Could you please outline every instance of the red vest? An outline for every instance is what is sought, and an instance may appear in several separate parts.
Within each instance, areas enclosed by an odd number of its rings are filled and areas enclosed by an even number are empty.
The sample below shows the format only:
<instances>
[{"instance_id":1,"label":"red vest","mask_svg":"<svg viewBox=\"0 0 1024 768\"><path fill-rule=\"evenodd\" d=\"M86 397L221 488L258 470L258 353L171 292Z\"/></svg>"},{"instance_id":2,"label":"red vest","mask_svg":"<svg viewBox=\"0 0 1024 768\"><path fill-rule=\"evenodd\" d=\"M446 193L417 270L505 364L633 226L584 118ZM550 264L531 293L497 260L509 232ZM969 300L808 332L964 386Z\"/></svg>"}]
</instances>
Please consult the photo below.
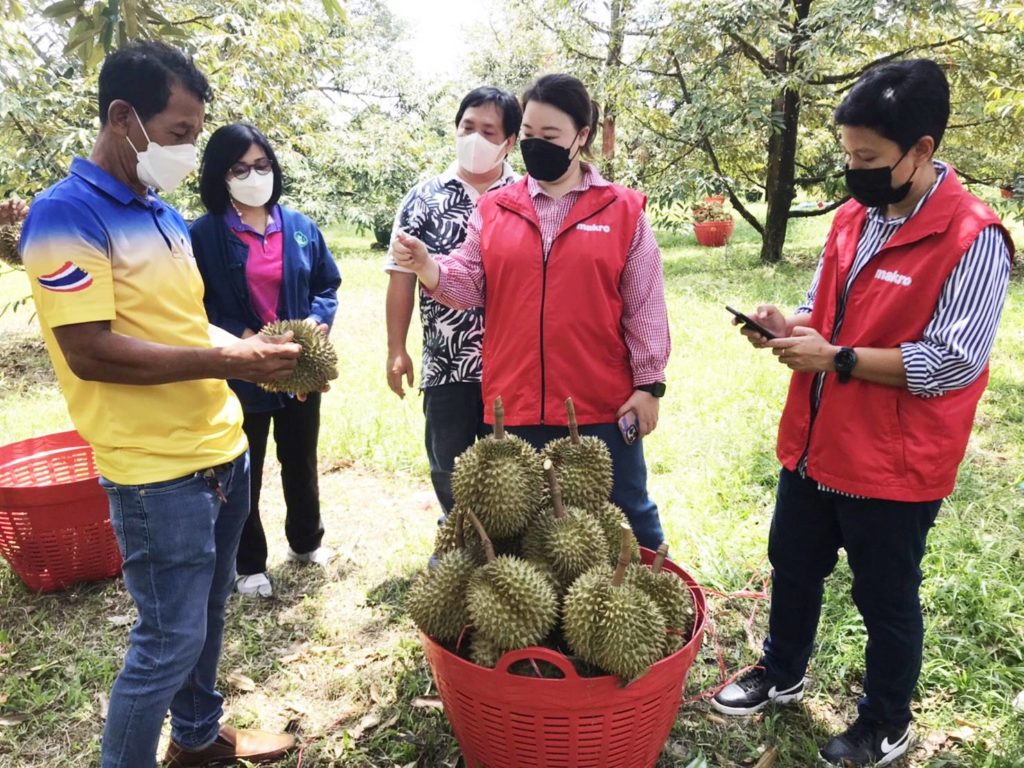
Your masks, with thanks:
<instances>
[{"instance_id":1,"label":"red vest","mask_svg":"<svg viewBox=\"0 0 1024 768\"><path fill-rule=\"evenodd\" d=\"M810 406L815 373L793 373L778 436L777 455L784 466L793 471L806 452L808 477L837 490L867 497L901 501L941 500L953 490L958 466L965 453L977 404L988 381L988 367L970 386L931 398L918 397L904 388L874 384L855 378L842 385L833 373L826 374L819 408L812 425ZM908 220L858 275L850 290L840 334L833 339L838 300L848 279L868 210L852 200L838 210L825 246L822 271L810 325L837 346L895 348L905 342L919 340L936 311L944 283L978 235L986 226L1002 224L986 205L962 188L953 168L918 213ZM1004 228L1003 232L1012 255L1014 246Z\"/></svg>"},{"instance_id":2,"label":"red vest","mask_svg":"<svg viewBox=\"0 0 1024 768\"><path fill-rule=\"evenodd\" d=\"M616 185L590 187L576 200L557 233L545 263L538 219L524 178L518 182L484 196L477 205L482 217L481 249L486 285L485 331L483 345L483 394L489 422L495 397L502 396L507 425L567 425L564 401L572 396L579 424L615 423L617 410L634 391L630 359L622 328L623 300L619 288L628 253L646 198L639 193Z\"/></svg>"}]
</instances>

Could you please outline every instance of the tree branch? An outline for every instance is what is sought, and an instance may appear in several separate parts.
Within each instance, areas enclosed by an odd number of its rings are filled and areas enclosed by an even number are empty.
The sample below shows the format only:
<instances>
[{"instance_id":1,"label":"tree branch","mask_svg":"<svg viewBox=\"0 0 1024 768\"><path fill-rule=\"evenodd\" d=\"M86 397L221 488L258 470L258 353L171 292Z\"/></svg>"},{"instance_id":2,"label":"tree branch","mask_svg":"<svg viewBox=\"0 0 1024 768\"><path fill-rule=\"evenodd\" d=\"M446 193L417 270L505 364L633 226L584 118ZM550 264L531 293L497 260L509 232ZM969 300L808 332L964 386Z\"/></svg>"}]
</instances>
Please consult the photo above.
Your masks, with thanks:
<instances>
[{"instance_id":1,"label":"tree branch","mask_svg":"<svg viewBox=\"0 0 1024 768\"><path fill-rule=\"evenodd\" d=\"M756 64L766 76L770 76L780 74L778 67L759 51L755 46L744 39L734 32L729 31L727 34L737 45L744 56Z\"/></svg>"},{"instance_id":2,"label":"tree branch","mask_svg":"<svg viewBox=\"0 0 1024 768\"><path fill-rule=\"evenodd\" d=\"M788 218L807 218L825 215L837 209L851 198L845 195L842 199L831 203L821 208L809 210L790 210L788 214Z\"/></svg>"},{"instance_id":3,"label":"tree branch","mask_svg":"<svg viewBox=\"0 0 1024 768\"><path fill-rule=\"evenodd\" d=\"M911 53L928 50L932 50L964 41L968 35L962 35L933 43L917 46L912 46L878 58L864 66L853 71L838 75L829 75L809 79L804 82L810 85L836 85L855 80L870 69L878 65L901 58Z\"/></svg>"}]
</instances>

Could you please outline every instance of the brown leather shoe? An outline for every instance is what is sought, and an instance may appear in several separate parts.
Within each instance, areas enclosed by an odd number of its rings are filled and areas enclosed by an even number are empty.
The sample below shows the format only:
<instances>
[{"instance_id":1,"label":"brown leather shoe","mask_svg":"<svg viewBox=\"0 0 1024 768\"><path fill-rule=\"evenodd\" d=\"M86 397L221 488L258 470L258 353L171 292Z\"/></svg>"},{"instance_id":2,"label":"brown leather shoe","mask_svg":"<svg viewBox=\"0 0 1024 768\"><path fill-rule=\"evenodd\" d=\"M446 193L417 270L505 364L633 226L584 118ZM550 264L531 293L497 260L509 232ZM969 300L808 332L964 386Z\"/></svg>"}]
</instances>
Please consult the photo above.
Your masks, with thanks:
<instances>
[{"instance_id":1,"label":"brown leather shoe","mask_svg":"<svg viewBox=\"0 0 1024 768\"><path fill-rule=\"evenodd\" d=\"M171 741L166 753L163 764L169 768L183 768L193 766L205 766L223 764L230 764L242 758L255 763L272 762L284 756L296 746L296 738L289 734L270 733L256 730L241 730L223 725L216 740L208 746L200 750L190 751Z\"/></svg>"}]
</instances>

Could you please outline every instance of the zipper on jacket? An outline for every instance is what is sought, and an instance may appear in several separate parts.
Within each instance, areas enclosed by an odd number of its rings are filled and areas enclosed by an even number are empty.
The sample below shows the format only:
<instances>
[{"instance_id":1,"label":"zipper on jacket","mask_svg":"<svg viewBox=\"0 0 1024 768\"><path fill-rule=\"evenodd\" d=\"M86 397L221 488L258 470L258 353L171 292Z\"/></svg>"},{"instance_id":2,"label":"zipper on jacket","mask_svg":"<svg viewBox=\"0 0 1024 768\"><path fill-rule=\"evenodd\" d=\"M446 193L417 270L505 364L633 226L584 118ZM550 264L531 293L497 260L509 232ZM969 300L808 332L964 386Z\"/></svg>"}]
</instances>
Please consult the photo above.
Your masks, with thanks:
<instances>
[{"instance_id":1,"label":"zipper on jacket","mask_svg":"<svg viewBox=\"0 0 1024 768\"><path fill-rule=\"evenodd\" d=\"M554 239L541 237L542 250L542 287L539 326L540 375L541 379L540 394L540 425L545 424L546 386L544 321L546 302L546 290L548 258Z\"/></svg>"}]
</instances>

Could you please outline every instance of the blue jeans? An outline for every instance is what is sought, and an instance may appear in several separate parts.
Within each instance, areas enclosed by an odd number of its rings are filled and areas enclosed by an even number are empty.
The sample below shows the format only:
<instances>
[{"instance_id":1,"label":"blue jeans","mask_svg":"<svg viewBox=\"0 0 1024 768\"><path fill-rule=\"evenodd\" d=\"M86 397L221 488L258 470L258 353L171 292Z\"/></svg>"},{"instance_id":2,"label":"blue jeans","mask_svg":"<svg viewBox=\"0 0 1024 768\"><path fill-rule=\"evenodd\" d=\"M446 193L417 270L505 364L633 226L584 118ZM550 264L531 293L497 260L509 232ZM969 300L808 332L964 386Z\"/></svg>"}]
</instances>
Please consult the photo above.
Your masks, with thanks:
<instances>
[{"instance_id":1,"label":"blue jeans","mask_svg":"<svg viewBox=\"0 0 1024 768\"><path fill-rule=\"evenodd\" d=\"M579 426L579 434L598 437L609 447L613 465L613 480L611 501L623 510L630 523L637 540L641 546L654 550L663 542L664 537L657 506L649 497L647 491L647 471L643 450L643 440L638 440L631 445L625 443L616 424L596 424ZM539 450L548 442L554 439L569 436L568 428L555 426L514 426L505 430L522 438Z\"/></svg>"},{"instance_id":2,"label":"blue jeans","mask_svg":"<svg viewBox=\"0 0 1024 768\"><path fill-rule=\"evenodd\" d=\"M490 429L483 421L483 405L480 383L459 382L423 388L423 405L426 425L425 430L425 442L431 473L432 484L445 516L450 513L454 505L451 487L451 477L456 458L480 438L489 433Z\"/></svg>"},{"instance_id":3,"label":"blue jeans","mask_svg":"<svg viewBox=\"0 0 1024 768\"><path fill-rule=\"evenodd\" d=\"M152 768L164 717L170 708L172 719L172 740L186 749L200 749L213 742L219 733L223 699L215 689L217 666L221 651L226 600L232 591L236 550L249 507L249 460L246 452L233 461L213 469L215 482L200 472L174 480L142 485L119 485L100 479L109 497L112 526L124 557L123 580L138 609L138 619L131 632L129 650L112 690L102 745L102 768ZM220 499L217 484L227 501Z\"/></svg>"},{"instance_id":4,"label":"blue jeans","mask_svg":"<svg viewBox=\"0 0 1024 768\"><path fill-rule=\"evenodd\" d=\"M865 658L864 697L859 701L859 714L870 721L902 727L911 721L911 701L921 668L924 632L919 590L922 579L920 565L925 549L927 535L937 516L942 501L910 502L850 498L818 489L817 483L784 468L780 476L776 505L769 536L769 558L773 567L769 633L765 641L762 663L772 680L789 687L804 676L813 648L824 592L824 581L836 565L838 548L844 547L853 576L852 598L863 618L867 631Z\"/></svg>"}]
</instances>

